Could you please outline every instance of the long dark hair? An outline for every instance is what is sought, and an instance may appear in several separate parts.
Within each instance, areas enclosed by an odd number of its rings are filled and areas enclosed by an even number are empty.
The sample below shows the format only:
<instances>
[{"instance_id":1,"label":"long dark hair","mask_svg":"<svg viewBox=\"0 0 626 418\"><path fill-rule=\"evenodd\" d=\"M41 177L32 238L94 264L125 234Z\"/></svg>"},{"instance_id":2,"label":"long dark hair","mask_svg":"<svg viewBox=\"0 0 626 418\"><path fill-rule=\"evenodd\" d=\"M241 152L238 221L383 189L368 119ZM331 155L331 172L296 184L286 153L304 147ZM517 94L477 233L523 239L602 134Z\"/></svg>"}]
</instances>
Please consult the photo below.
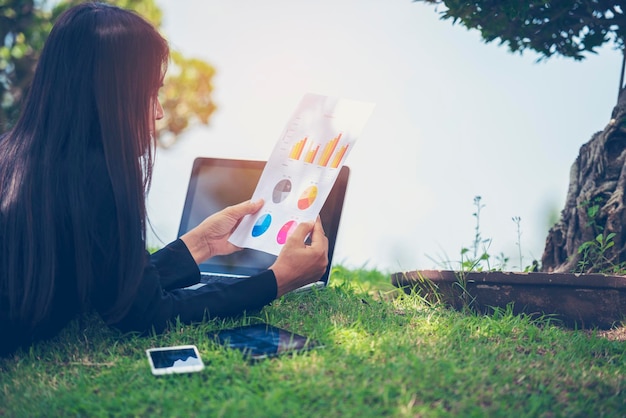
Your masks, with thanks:
<instances>
[{"instance_id":1,"label":"long dark hair","mask_svg":"<svg viewBox=\"0 0 626 418\"><path fill-rule=\"evenodd\" d=\"M69 219L63 226L69 226L75 250L76 292L82 309L87 309L94 282L90 241L94 229L87 218L90 208L86 196L89 153L100 152L106 163L117 215L119 246L112 249L118 261L117 275L111 279L111 285L116 287L117 299L106 315L112 323L124 314L135 294L145 261L146 216L145 195L150 182L154 148L154 111L158 92L169 56L168 44L149 23L135 13L102 3L85 3L67 10L56 22L43 49L21 116L14 128L0 140L0 303L8 303L10 319L35 327L51 312L55 289L63 278L58 277L58 235L69 231L59 231L58 218ZM69 213L60 214L59 199L66 199L63 206Z\"/></svg>"}]
</instances>

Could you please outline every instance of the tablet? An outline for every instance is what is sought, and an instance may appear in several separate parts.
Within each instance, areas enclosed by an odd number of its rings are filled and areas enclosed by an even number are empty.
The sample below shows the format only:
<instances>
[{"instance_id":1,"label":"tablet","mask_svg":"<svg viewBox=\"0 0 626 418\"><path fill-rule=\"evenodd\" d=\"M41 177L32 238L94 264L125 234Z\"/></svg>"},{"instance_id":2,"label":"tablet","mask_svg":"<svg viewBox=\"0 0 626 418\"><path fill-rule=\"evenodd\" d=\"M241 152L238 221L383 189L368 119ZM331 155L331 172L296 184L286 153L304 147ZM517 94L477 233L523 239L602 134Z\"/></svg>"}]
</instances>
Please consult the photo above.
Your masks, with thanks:
<instances>
[{"instance_id":1,"label":"tablet","mask_svg":"<svg viewBox=\"0 0 626 418\"><path fill-rule=\"evenodd\" d=\"M227 347L241 351L245 357L251 360L259 360L277 356L283 354L292 354L298 352L322 347L319 343L301 335L264 323L249 325L214 332L210 337L218 343Z\"/></svg>"}]
</instances>

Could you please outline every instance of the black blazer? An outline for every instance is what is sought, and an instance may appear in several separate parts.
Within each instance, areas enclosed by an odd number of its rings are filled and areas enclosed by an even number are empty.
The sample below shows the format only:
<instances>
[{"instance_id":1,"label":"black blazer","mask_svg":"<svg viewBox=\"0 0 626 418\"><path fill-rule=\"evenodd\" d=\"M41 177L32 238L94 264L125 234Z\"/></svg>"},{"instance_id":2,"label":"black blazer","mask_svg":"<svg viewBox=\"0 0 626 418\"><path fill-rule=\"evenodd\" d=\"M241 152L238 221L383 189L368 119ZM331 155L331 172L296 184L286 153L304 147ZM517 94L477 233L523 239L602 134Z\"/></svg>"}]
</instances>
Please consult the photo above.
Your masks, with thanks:
<instances>
[{"instance_id":1,"label":"black blazer","mask_svg":"<svg viewBox=\"0 0 626 418\"><path fill-rule=\"evenodd\" d=\"M178 319L185 323L200 321L207 317L233 316L249 309L258 309L271 302L277 296L277 283L273 272L269 270L247 279L234 280L233 284L210 284L194 290L184 288L200 282L199 268L182 240L178 239L152 255L145 253L145 264L142 277L130 308L122 319L112 325L124 331L163 331L169 322ZM91 306L100 313L107 323L111 322L106 315L115 297L115 290L111 289L110 278L115 277L116 261L110 248L116 248L119 240L115 233L117 222L113 196L104 161L100 153L93 153L90 158L92 175L89 176L90 221L94 226L92 270L96 275L96 287L92 293ZM58 244L58 270L54 300L52 311L47 319L32 330L22 324L9 320L6 304L0 299L0 355L5 355L24 345L56 335L65 325L79 314L80 310L76 289L77 278L73 264L74 252L71 223L67 222L59 229Z\"/></svg>"}]
</instances>

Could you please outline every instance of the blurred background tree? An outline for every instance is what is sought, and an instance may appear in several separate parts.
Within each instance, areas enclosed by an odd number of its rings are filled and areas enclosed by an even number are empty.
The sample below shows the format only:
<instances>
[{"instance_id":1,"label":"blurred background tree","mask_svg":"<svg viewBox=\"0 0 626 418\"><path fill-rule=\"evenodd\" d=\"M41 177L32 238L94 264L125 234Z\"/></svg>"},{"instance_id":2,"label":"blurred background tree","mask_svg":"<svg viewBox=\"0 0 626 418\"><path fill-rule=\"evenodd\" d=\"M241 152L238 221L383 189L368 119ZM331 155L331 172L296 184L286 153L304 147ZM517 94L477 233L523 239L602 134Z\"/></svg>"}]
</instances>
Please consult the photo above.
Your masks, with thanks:
<instances>
[{"instance_id":1,"label":"blurred background tree","mask_svg":"<svg viewBox=\"0 0 626 418\"><path fill-rule=\"evenodd\" d=\"M46 0L1 0L0 5L0 133L9 129L16 120L19 112L21 100L25 95L30 84L40 52L56 18L66 9L84 1L78 0L61 0L55 3L54 7L47 7ZM190 124L197 123L208 124L211 115L216 107L212 99L214 69L210 64L198 59L186 57L174 49L171 53L171 60L160 97L164 110L164 118L158 122L158 141L161 146L168 147L175 143L181 134ZM153 0L105 0L105 2L124 8L134 10L160 29L163 13Z\"/></svg>"}]
</instances>

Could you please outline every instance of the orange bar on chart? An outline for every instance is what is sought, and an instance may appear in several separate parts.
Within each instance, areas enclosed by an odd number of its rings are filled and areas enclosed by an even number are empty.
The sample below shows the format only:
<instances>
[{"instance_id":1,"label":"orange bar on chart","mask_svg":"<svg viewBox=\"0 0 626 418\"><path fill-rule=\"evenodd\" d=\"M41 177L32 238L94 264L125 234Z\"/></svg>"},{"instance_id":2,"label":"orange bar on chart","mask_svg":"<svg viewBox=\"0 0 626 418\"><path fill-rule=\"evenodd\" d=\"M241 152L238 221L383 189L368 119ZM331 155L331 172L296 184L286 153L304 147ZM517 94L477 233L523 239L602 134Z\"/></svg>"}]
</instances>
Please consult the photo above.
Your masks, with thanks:
<instances>
[{"instance_id":1,"label":"orange bar on chart","mask_svg":"<svg viewBox=\"0 0 626 418\"><path fill-rule=\"evenodd\" d=\"M289 155L289 158L297 160L300 159L303 149L306 143L308 138L306 136L305 138L299 141L293 146Z\"/></svg>"},{"instance_id":2,"label":"orange bar on chart","mask_svg":"<svg viewBox=\"0 0 626 418\"><path fill-rule=\"evenodd\" d=\"M346 152L348 148L348 145L344 145L346 146L341 147L337 153L335 155L331 163L331 167L334 168L338 168L338 167Z\"/></svg>"},{"instance_id":3,"label":"orange bar on chart","mask_svg":"<svg viewBox=\"0 0 626 418\"><path fill-rule=\"evenodd\" d=\"M321 166L327 166L328 162L338 143L340 138L341 138L341 134L340 134L336 137L326 145L323 152L318 164Z\"/></svg>"},{"instance_id":4,"label":"orange bar on chart","mask_svg":"<svg viewBox=\"0 0 626 418\"><path fill-rule=\"evenodd\" d=\"M314 160L317 153L319 149L319 145L318 144L315 148L311 147L307 152L305 155L305 157L304 161L307 163L313 163Z\"/></svg>"}]
</instances>

